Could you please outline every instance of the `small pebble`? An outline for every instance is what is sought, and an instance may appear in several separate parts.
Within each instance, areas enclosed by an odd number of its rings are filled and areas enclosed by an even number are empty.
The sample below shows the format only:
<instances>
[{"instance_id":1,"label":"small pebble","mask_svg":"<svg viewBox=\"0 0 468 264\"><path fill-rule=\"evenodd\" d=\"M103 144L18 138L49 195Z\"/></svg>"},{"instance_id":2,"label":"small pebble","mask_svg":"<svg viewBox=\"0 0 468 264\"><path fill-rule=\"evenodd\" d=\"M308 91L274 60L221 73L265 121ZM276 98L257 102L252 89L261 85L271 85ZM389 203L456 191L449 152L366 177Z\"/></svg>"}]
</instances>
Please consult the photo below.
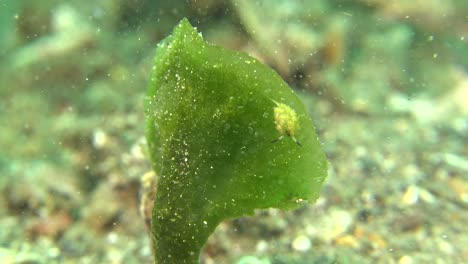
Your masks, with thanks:
<instances>
[{"instance_id":1,"label":"small pebble","mask_svg":"<svg viewBox=\"0 0 468 264\"><path fill-rule=\"evenodd\" d=\"M446 254L450 255L454 254L454 249L452 245L447 241L442 239L438 239L437 241L437 245L441 252L445 253Z\"/></svg>"},{"instance_id":2,"label":"small pebble","mask_svg":"<svg viewBox=\"0 0 468 264\"><path fill-rule=\"evenodd\" d=\"M417 182L423 178L424 176L424 174L419 167L413 164L409 164L403 168L403 175L408 181L412 183Z\"/></svg>"},{"instance_id":3,"label":"small pebble","mask_svg":"<svg viewBox=\"0 0 468 264\"><path fill-rule=\"evenodd\" d=\"M468 160L465 158L464 158L461 156L449 153L445 153L444 158L445 162L451 167L455 169L457 169L463 172L467 172L468 170Z\"/></svg>"},{"instance_id":4,"label":"small pebble","mask_svg":"<svg viewBox=\"0 0 468 264\"><path fill-rule=\"evenodd\" d=\"M15 252L7 248L0 248L0 263L14 263L15 261Z\"/></svg>"},{"instance_id":5,"label":"small pebble","mask_svg":"<svg viewBox=\"0 0 468 264\"><path fill-rule=\"evenodd\" d=\"M453 191L458 197L462 202L468 203L468 181L461 178L455 177L448 180L450 186Z\"/></svg>"},{"instance_id":6,"label":"small pebble","mask_svg":"<svg viewBox=\"0 0 468 264\"><path fill-rule=\"evenodd\" d=\"M419 189L417 186L413 185L409 186L408 186L402 198L402 203L408 205L413 205L417 203L419 199Z\"/></svg>"},{"instance_id":7,"label":"small pebble","mask_svg":"<svg viewBox=\"0 0 468 264\"><path fill-rule=\"evenodd\" d=\"M256 252L260 254L261 254L265 253L268 249L268 243L264 240L260 240L256 245Z\"/></svg>"},{"instance_id":8,"label":"small pebble","mask_svg":"<svg viewBox=\"0 0 468 264\"><path fill-rule=\"evenodd\" d=\"M358 240L353 236L348 234L338 237L335 241L336 245L345 246L347 247L358 248L359 244Z\"/></svg>"},{"instance_id":9,"label":"small pebble","mask_svg":"<svg viewBox=\"0 0 468 264\"><path fill-rule=\"evenodd\" d=\"M47 253L48 257L52 258L56 258L59 257L61 252L59 248L55 247L51 247L51 248L47 250Z\"/></svg>"},{"instance_id":10,"label":"small pebble","mask_svg":"<svg viewBox=\"0 0 468 264\"><path fill-rule=\"evenodd\" d=\"M413 264L414 262L412 258L409 256L405 255L403 256L398 260L398 264Z\"/></svg>"},{"instance_id":11,"label":"small pebble","mask_svg":"<svg viewBox=\"0 0 468 264\"><path fill-rule=\"evenodd\" d=\"M267 259L261 259L254 256L245 256L240 259L240 260L235 263L238 264L270 264L270 261Z\"/></svg>"},{"instance_id":12,"label":"small pebble","mask_svg":"<svg viewBox=\"0 0 468 264\"><path fill-rule=\"evenodd\" d=\"M304 252L310 249L311 247L311 242L309 238L303 235L299 235L299 236L295 238L292 244L292 246L294 250Z\"/></svg>"},{"instance_id":13,"label":"small pebble","mask_svg":"<svg viewBox=\"0 0 468 264\"><path fill-rule=\"evenodd\" d=\"M404 215L393 220L391 224L392 228L395 230L393 231L402 232L407 232L414 231L420 228L424 223L424 219L422 216L418 215Z\"/></svg>"},{"instance_id":14,"label":"small pebble","mask_svg":"<svg viewBox=\"0 0 468 264\"><path fill-rule=\"evenodd\" d=\"M96 129L98 130L94 131L92 141L93 146L97 149L103 148L108 142L108 138L106 133L102 130L100 129Z\"/></svg>"},{"instance_id":15,"label":"small pebble","mask_svg":"<svg viewBox=\"0 0 468 264\"><path fill-rule=\"evenodd\" d=\"M427 190L420 187L413 185L409 185L411 186L408 186L402 198L402 203L406 204L407 205L413 205L419 202L420 200L431 204L436 202L436 198Z\"/></svg>"}]
</instances>

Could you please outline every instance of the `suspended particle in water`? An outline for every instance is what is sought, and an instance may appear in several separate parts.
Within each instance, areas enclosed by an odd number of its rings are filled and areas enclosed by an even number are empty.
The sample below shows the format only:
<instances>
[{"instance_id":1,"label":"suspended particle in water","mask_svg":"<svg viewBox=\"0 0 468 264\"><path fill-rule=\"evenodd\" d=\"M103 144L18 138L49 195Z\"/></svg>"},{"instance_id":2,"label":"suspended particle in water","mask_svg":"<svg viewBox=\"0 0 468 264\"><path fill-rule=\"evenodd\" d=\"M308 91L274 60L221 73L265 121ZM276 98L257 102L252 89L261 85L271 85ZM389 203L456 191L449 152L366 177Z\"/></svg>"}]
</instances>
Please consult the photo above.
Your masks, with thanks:
<instances>
[{"instance_id":1,"label":"suspended particle in water","mask_svg":"<svg viewBox=\"0 0 468 264\"><path fill-rule=\"evenodd\" d=\"M282 139L286 136L291 137L294 142L299 146L303 146L299 142L295 137L295 136L299 129L299 121L298 117L296 113L292 108L285 104L276 102L277 101L272 100L276 105L273 110L274 110L274 114L275 126L280 135L277 139L273 140L272 143L278 141Z\"/></svg>"}]
</instances>

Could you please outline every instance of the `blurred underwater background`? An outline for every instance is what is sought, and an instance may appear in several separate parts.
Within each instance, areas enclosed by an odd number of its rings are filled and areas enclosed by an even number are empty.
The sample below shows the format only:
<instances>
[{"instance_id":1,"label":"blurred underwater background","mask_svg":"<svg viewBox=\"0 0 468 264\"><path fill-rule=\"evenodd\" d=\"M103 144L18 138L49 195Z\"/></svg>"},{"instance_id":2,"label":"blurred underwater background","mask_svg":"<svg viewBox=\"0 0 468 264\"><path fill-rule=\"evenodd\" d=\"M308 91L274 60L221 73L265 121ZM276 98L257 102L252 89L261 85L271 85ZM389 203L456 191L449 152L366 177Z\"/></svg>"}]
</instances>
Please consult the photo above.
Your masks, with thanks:
<instances>
[{"instance_id":1,"label":"blurred underwater background","mask_svg":"<svg viewBox=\"0 0 468 264\"><path fill-rule=\"evenodd\" d=\"M142 0L62 1L0 0L0 263L153 263L150 240L140 211L141 177L151 169L145 153L143 102L157 44L186 16L207 41L234 50L244 51L276 70L300 96L308 108L330 164L329 175L318 201L295 211L264 210L255 215L224 222L210 238L201 255L201 263L273 264L328 263L466 263L468 259L468 115L468 2L464 0L185 0L159 1Z\"/></svg>"}]
</instances>

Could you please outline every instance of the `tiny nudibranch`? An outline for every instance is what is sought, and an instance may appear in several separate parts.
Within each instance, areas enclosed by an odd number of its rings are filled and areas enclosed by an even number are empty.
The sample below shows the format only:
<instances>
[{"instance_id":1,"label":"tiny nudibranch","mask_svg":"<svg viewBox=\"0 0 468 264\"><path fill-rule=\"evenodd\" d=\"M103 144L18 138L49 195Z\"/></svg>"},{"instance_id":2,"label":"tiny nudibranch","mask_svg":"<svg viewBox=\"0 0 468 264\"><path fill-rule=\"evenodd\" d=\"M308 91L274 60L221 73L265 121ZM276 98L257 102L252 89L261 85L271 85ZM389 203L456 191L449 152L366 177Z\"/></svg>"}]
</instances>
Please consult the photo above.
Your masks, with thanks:
<instances>
[{"instance_id":1,"label":"tiny nudibranch","mask_svg":"<svg viewBox=\"0 0 468 264\"><path fill-rule=\"evenodd\" d=\"M285 104L276 102L277 101L272 100L276 105L273 110L274 110L275 127L280 134L280 137L272 141L272 143L281 140L285 135L291 137L298 146L302 146L295 137L295 135L299 129L299 121L298 117L296 113L292 108Z\"/></svg>"}]
</instances>

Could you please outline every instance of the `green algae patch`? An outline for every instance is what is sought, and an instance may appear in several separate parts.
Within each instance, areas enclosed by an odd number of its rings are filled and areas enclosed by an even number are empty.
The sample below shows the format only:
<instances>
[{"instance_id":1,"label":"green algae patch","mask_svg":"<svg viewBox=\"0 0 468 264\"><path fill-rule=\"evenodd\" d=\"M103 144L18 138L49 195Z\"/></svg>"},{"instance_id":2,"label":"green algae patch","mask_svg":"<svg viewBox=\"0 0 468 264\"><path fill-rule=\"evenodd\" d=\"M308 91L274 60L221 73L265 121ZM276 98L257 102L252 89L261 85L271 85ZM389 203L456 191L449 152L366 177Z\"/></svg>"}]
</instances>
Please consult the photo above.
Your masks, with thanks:
<instances>
[{"instance_id":1,"label":"green algae patch","mask_svg":"<svg viewBox=\"0 0 468 264\"><path fill-rule=\"evenodd\" d=\"M271 69L244 53L231 51L205 42L200 34L184 18L171 34L158 45L154 66L151 74L145 106L146 114L146 136L152 165L158 177L157 191L152 216L153 243L156 263L198 263L199 253L209 236L220 222L226 219L253 214L254 210L267 208L294 209L307 202L314 202L318 196L327 172L327 163L310 118L303 104L288 85ZM284 115L275 114L275 108L280 104L288 113Z\"/></svg>"}]
</instances>

